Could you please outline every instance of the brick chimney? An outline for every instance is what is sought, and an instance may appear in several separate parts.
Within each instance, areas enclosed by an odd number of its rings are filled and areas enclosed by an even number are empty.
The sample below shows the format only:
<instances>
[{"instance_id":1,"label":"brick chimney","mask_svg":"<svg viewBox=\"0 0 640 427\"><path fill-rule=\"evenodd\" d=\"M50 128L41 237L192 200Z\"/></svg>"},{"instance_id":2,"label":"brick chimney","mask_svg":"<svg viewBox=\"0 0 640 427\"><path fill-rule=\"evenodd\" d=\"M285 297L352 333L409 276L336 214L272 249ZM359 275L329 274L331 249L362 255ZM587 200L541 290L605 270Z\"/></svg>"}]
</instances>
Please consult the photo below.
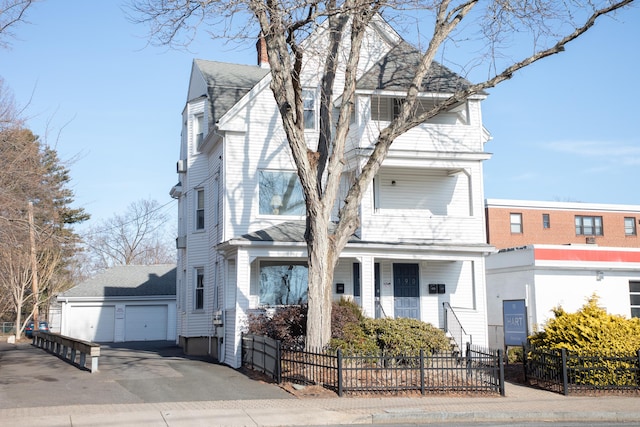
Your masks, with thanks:
<instances>
[{"instance_id":1,"label":"brick chimney","mask_svg":"<svg viewBox=\"0 0 640 427\"><path fill-rule=\"evenodd\" d=\"M262 68L270 68L269 61L268 63L267 48L266 43L264 37L261 32L258 38L256 45L257 53L257 61L258 65Z\"/></svg>"}]
</instances>

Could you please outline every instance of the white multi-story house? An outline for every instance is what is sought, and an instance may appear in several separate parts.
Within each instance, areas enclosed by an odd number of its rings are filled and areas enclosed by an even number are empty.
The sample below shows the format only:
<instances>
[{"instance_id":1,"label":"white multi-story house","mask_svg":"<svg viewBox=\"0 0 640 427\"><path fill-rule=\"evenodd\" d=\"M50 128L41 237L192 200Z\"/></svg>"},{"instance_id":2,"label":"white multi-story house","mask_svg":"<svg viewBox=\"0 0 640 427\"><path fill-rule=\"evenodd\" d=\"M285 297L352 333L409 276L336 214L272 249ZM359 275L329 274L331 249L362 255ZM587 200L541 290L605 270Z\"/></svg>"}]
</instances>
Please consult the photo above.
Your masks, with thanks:
<instances>
[{"instance_id":1,"label":"white multi-story house","mask_svg":"<svg viewBox=\"0 0 640 427\"><path fill-rule=\"evenodd\" d=\"M241 364L240 338L249 313L253 309L305 302L307 283L304 204L293 161L269 83L271 78L265 55L258 42L258 65L252 66L194 60L182 120L182 137L178 167L179 183L171 189L171 196L179 200L178 272L177 279L178 342L187 353L209 354L234 368ZM464 329L465 339L481 345L487 344L484 256L493 249L486 242L483 199L482 162L491 156L483 151L489 136L482 124L481 103L486 95L477 95L396 139L374 182L366 192L360 207L361 227L344 249L334 275L333 298L350 297L357 301L369 317L413 317L443 328L456 317ZM379 131L391 120L405 92L418 53L380 18L367 34L362 55L355 110L350 129L345 185L365 162ZM436 63L433 74L425 80L420 96L423 109L468 82ZM317 68L312 64L303 69L306 126L311 141L317 141L319 98Z\"/></svg>"}]
</instances>

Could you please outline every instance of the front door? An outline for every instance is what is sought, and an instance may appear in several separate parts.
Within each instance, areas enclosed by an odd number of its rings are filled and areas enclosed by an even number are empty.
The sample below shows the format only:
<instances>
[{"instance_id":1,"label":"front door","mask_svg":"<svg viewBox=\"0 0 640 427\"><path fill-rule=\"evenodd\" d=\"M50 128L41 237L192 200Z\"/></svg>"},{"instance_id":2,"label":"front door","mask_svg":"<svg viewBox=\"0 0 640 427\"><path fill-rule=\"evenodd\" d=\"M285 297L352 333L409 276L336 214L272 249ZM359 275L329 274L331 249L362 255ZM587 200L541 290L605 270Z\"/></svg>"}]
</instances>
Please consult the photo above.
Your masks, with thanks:
<instances>
[{"instance_id":1,"label":"front door","mask_svg":"<svg viewBox=\"0 0 640 427\"><path fill-rule=\"evenodd\" d=\"M420 319L419 302L419 268L418 264L393 264L394 290L394 309L396 318L402 317Z\"/></svg>"}]
</instances>

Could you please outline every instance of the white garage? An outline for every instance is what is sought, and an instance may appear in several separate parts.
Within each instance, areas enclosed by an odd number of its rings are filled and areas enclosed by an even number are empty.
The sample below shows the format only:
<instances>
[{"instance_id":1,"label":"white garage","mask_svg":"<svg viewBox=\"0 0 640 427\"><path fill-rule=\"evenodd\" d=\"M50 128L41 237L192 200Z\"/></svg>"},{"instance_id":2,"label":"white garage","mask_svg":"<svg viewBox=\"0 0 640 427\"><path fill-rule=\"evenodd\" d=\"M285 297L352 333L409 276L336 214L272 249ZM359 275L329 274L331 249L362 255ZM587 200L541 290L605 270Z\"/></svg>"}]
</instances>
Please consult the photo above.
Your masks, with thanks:
<instances>
[{"instance_id":1,"label":"white garage","mask_svg":"<svg viewBox=\"0 0 640 427\"><path fill-rule=\"evenodd\" d=\"M125 341L135 341L162 340L166 339L167 333L167 323L168 307L165 305L131 305L125 307Z\"/></svg>"},{"instance_id":2,"label":"white garage","mask_svg":"<svg viewBox=\"0 0 640 427\"><path fill-rule=\"evenodd\" d=\"M108 342L170 340L176 340L176 274L175 265L152 265L148 266L121 266L110 269L57 296L57 301L61 308L59 333L92 342Z\"/></svg>"},{"instance_id":3,"label":"white garage","mask_svg":"<svg viewBox=\"0 0 640 427\"><path fill-rule=\"evenodd\" d=\"M113 342L115 337L115 305L109 305L85 306L81 305L75 306L69 306L69 317L72 321L68 325L68 329L66 335L81 339L88 341L103 342Z\"/></svg>"}]
</instances>

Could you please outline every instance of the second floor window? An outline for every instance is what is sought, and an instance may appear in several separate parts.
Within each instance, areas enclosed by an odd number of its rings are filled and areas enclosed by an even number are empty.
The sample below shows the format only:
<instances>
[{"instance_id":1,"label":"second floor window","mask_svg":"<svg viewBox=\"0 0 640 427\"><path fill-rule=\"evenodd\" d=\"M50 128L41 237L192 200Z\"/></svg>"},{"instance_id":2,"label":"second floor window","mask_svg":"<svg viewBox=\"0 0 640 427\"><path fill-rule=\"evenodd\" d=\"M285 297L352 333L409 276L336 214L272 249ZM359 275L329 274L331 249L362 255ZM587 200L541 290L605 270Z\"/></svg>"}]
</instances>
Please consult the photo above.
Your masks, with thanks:
<instances>
[{"instance_id":1,"label":"second floor window","mask_svg":"<svg viewBox=\"0 0 640 427\"><path fill-rule=\"evenodd\" d=\"M521 234L523 232L522 221L522 214L520 213L511 213L510 216L510 229L511 233L517 234Z\"/></svg>"},{"instance_id":2,"label":"second floor window","mask_svg":"<svg viewBox=\"0 0 640 427\"><path fill-rule=\"evenodd\" d=\"M295 172L283 171L259 171L259 214L264 215L279 215L300 216L305 214L305 204L301 185Z\"/></svg>"},{"instance_id":3,"label":"second floor window","mask_svg":"<svg viewBox=\"0 0 640 427\"><path fill-rule=\"evenodd\" d=\"M196 192L196 230L200 230L204 229L205 225L205 208L204 189L197 189Z\"/></svg>"},{"instance_id":4,"label":"second floor window","mask_svg":"<svg viewBox=\"0 0 640 427\"><path fill-rule=\"evenodd\" d=\"M624 219L624 223L625 235L629 236L633 236L636 235L636 221L635 217L625 217Z\"/></svg>"},{"instance_id":5,"label":"second floor window","mask_svg":"<svg viewBox=\"0 0 640 427\"><path fill-rule=\"evenodd\" d=\"M543 228L545 229L549 229L550 227L550 215L548 214L544 214L542 215L543 223Z\"/></svg>"},{"instance_id":6,"label":"second floor window","mask_svg":"<svg viewBox=\"0 0 640 427\"><path fill-rule=\"evenodd\" d=\"M315 129L316 117L315 110L316 112L316 105L315 100L316 96L315 91L311 90L303 90L302 94L304 114L304 129L308 129L312 130Z\"/></svg>"},{"instance_id":7,"label":"second floor window","mask_svg":"<svg viewBox=\"0 0 640 427\"><path fill-rule=\"evenodd\" d=\"M204 307L204 268L197 268L196 271L195 294L194 295L194 310L202 310Z\"/></svg>"},{"instance_id":8,"label":"second floor window","mask_svg":"<svg viewBox=\"0 0 640 427\"><path fill-rule=\"evenodd\" d=\"M576 235L595 236L603 236L603 225L601 216L575 216L575 223Z\"/></svg>"}]
</instances>

